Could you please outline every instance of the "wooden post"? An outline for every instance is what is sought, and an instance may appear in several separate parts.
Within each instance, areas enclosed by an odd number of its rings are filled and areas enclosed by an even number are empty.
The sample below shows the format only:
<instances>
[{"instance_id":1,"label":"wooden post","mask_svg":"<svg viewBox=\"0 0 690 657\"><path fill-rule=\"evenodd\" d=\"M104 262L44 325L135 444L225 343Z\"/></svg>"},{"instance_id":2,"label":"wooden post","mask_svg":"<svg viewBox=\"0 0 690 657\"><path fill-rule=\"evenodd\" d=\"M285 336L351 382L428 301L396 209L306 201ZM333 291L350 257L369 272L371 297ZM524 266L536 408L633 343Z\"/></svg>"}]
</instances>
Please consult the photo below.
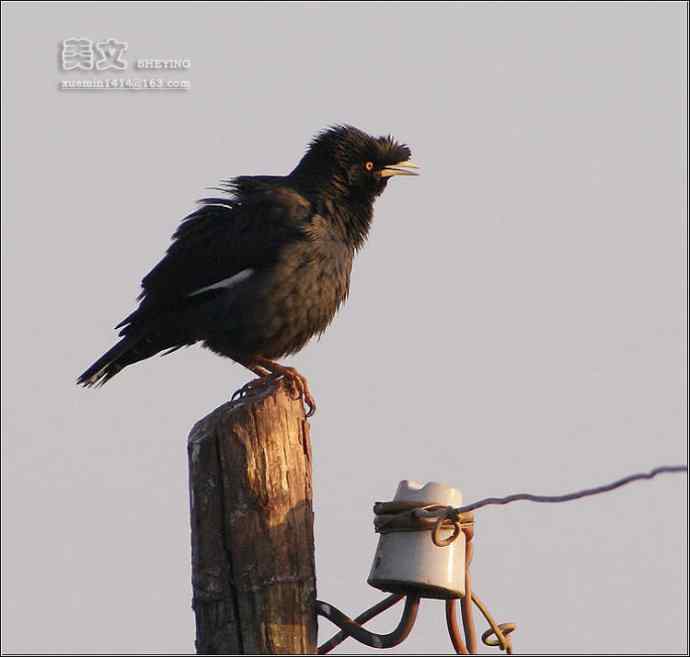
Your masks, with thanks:
<instances>
[{"instance_id":1,"label":"wooden post","mask_svg":"<svg viewBox=\"0 0 690 657\"><path fill-rule=\"evenodd\" d=\"M317 632L311 470L311 449L308 425L301 402L290 398L283 385L274 385L241 401L225 403L194 426L188 439L192 548L193 609L196 617L196 649L198 654L315 654Z\"/></svg>"}]
</instances>

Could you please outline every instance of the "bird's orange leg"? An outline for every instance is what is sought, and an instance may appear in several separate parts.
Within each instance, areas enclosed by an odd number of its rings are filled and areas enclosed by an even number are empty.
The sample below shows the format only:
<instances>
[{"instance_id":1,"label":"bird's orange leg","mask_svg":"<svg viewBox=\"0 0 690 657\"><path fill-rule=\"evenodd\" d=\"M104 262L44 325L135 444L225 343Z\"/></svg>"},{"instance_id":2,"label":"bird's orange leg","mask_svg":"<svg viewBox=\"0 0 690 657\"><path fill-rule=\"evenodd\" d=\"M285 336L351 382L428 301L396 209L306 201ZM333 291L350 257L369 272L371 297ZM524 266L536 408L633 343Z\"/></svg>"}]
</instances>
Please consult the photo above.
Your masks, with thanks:
<instances>
[{"instance_id":1,"label":"bird's orange leg","mask_svg":"<svg viewBox=\"0 0 690 657\"><path fill-rule=\"evenodd\" d=\"M311 392L306 378L294 368L283 366L275 362L257 355L253 360L253 364L258 366L270 372L273 377L282 378L286 381L292 392L296 393L296 398L300 399L308 406L306 416L310 417L316 412L316 404Z\"/></svg>"}]
</instances>

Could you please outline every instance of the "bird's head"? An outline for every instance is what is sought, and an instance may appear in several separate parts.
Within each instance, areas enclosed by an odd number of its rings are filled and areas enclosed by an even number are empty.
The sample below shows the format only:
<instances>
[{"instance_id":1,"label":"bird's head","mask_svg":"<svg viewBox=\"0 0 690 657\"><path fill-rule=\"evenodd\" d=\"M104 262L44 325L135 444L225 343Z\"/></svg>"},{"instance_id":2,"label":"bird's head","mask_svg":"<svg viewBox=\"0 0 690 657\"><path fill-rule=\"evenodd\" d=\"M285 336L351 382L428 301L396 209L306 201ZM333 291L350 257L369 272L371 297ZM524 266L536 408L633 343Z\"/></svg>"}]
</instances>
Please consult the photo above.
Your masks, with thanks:
<instances>
[{"instance_id":1,"label":"bird's head","mask_svg":"<svg viewBox=\"0 0 690 657\"><path fill-rule=\"evenodd\" d=\"M391 177L401 175L417 175L417 166L410 161L411 151L406 145L396 142L391 136L373 137L352 126L335 126L323 131L316 136L309 146L307 152L293 173L304 180L313 180L318 187L325 187L330 192L342 197L372 203L376 196L382 193Z\"/></svg>"}]
</instances>

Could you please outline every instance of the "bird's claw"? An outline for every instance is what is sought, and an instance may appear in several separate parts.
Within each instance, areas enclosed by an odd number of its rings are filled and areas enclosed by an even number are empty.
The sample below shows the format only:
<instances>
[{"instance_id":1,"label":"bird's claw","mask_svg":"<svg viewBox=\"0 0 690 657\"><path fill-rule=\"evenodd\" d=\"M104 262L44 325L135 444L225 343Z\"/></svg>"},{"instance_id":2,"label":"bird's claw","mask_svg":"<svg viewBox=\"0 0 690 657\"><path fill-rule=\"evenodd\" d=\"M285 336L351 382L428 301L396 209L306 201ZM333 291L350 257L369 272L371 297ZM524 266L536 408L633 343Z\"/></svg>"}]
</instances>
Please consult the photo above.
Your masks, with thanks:
<instances>
[{"instance_id":1,"label":"bird's claw","mask_svg":"<svg viewBox=\"0 0 690 657\"><path fill-rule=\"evenodd\" d=\"M232 401L243 398L256 393L257 389L274 382L283 381L288 395L292 400L301 400L306 406L305 417L312 417L316 410L316 403L308 385L307 379L294 368L280 365L267 359L263 359L252 364L242 363L254 372L260 376L256 379L251 381L235 392L232 397Z\"/></svg>"},{"instance_id":2,"label":"bird's claw","mask_svg":"<svg viewBox=\"0 0 690 657\"><path fill-rule=\"evenodd\" d=\"M231 397L232 402L244 399L251 395L256 394L258 388L263 387L273 379L273 377L260 377L247 383L239 389L234 392Z\"/></svg>"},{"instance_id":3,"label":"bird's claw","mask_svg":"<svg viewBox=\"0 0 690 657\"><path fill-rule=\"evenodd\" d=\"M310 390L306 379L293 368L285 368L285 371L267 376L258 378L249 382L233 393L231 397L231 401L239 401L257 393L258 389L264 387L272 382L279 380L284 380L288 394L292 400L302 400L306 406L306 417L312 417L316 410L316 404L313 396Z\"/></svg>"},{"instance_id":4,"label":"bird's claw","mask_svg":"<svg viewBox=\"0 0 690 657\"><path fill-rule=\"evenodd\" d=\"M280 369L280 376L285 381L288 393L293 400L302 400L307 407L306 413L306 417L312 417L316 410L316 404L311 392L306 378L295 369L290 367L285 367Z\"/></svg>"}]
</instances>

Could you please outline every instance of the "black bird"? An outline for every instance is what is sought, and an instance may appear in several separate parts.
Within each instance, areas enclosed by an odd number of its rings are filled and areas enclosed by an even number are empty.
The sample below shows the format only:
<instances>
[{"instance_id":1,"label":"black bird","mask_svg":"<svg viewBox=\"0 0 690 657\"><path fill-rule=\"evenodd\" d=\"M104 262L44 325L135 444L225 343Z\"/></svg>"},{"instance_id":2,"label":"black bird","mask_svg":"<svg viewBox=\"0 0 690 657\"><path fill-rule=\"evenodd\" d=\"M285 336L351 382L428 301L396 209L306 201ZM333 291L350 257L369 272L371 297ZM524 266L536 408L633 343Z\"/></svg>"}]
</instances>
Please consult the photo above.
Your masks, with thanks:
<instances>
[{"instance_id":1,"label":"black bird","mask_svg":"<svg viewBox=\"0 0 690 657\"><path fill-rule=\"evenodd\" d=\"M409 161L411 150L388 136L375 138L351 126L336 126L318 133L295 169L288 176L240 176L224 182L218 190L226 196L202 199L199 208L182 221L164 258L143 278L139 307L119 324L121 340L81 375L77 382L86 386L103 384L131 363L202 341L205 347L244 366L259 376L260 381L283 377L314 413L315 405L305 378L292 368L281 366L274 359L299 351L312 336L323 333L348 293L353 254L364 244L372 221L374 200L382 193L392 175L416 175L416 166Z\"/></svg>"}]
</instances>

